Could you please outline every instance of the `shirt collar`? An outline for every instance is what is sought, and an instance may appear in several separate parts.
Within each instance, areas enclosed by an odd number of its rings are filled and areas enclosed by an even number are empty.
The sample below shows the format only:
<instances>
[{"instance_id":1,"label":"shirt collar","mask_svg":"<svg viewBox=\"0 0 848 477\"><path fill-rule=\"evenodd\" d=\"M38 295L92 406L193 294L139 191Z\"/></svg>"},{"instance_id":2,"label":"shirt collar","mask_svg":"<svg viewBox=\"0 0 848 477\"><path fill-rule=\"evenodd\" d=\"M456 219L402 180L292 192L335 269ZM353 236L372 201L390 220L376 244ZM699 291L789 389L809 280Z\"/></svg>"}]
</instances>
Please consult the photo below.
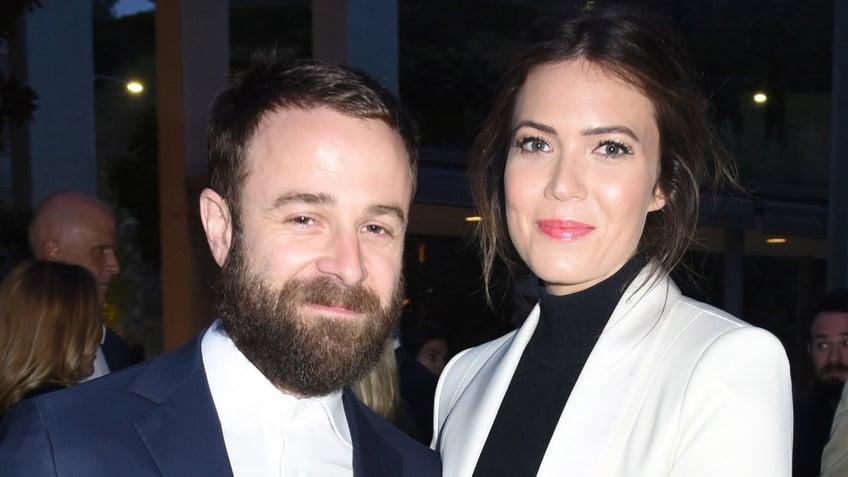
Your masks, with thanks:
<instances>
[{"instance_id":1,"label":"shirt collar","mask_svg":"<svg viewBox=\"0 0 848 477\"><path fill-rule=\"evenodd\" d=\"M289 408L303 401L311 401L320 404L336 435L348 445L353 446L343 404L341 390L322 396L299 399L278 389L247 359L216 321L207 331L202 339L201 348L202 357L211 393L223 428L250 418L257 412L269 405L279 405ZM281 404L273 404L276 400L281 400Z\"/></svg>"}]
</instances>

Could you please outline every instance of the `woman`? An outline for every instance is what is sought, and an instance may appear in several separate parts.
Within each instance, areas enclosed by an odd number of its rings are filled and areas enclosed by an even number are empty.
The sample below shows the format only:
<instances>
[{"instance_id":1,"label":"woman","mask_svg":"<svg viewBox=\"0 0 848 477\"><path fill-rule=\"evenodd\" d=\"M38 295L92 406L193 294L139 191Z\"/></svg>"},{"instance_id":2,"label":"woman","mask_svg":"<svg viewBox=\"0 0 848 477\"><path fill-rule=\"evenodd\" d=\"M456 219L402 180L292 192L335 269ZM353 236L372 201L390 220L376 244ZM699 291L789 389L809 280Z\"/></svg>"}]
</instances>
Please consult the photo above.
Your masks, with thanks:
<instances>
[{"instance_id":1,"label":"woman","mask_svg":"<svg viewBox=\"0 0 848 477\"><path fill-rule=\"evenodd\" d=\"M532 271L539 279L539 302L518 331L457 355L444 370L436 395L434 446L441 451L445 476L752 476L789 476L791 456L791 391L787 358L777 338L722 311L682 296L668 276L691 240L697 223L700 183L706 176L732 178L703 98L695 93L685 59L672 37L646 19L622 11L589 10L546 31L550 36L533 44L507 76L476 143L470 170L474 199L483 219L480 232L487 286L496 260L503 260L513 277Z\"/></svg>"},{"instance_id":2,"label":"woman","mask_svg":"<svg viewBox=\"0 0 848 477\"><path fill-rule=\"evenodd\" d=\"M402 332L402 343L406 351L413 356L418 363L437 377L441 374L448 360L450 347L447 334L436 323L424 322L412 326ZM432 406L428 406L430 411L432 410Z\"/></svg>"},{"instance_id":3,"label":"woman","mask_svg":"<svg viewBox=\"0 0 848 477\"><path fill-rule=\"evenodd\" d=\"M351 386L357 397L370 408L388 421L396 424L401 412L401 405L398 372L392 340L386 342L380 359L372 370Z\"/></svg>"},{"instance_id":4,"label":"woman","mask_svg":"<svg viewBox=\"0 0 848 477\"><path fill-rule=\"evenodd\" d=\"M95 279L87 270L77 265L40 261L27 261L13 268L0 284L0 415L19 400L74 385L82 378L92 373L96 354L103 332L102 318Z\"/></svg>"}]
</instances>

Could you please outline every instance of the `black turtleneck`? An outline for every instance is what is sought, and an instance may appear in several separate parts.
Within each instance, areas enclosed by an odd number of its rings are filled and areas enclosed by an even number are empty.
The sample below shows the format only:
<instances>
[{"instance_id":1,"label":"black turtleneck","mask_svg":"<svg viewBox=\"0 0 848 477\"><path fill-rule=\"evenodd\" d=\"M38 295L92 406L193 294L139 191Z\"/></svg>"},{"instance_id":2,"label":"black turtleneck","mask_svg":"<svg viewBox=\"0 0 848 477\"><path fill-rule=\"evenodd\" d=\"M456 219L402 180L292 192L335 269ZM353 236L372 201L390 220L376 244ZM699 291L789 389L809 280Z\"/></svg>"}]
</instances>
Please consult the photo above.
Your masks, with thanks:
<instances>
[{"instance_id":1,"label":"black turtleneck","mask_svg":"<svg viewBox=\"0 0 848 477\"><path fill-rule=\"evenodd\" d=\"M497 414L474 471L474 477L521 476L536 475L552 435L572 390L582 369L626 287L647 262L642 255L637 254L615 274L588 289L570 295L553 296L540 289L540 317L536 328L520 360Z\"/></svg>"}]
</instances>

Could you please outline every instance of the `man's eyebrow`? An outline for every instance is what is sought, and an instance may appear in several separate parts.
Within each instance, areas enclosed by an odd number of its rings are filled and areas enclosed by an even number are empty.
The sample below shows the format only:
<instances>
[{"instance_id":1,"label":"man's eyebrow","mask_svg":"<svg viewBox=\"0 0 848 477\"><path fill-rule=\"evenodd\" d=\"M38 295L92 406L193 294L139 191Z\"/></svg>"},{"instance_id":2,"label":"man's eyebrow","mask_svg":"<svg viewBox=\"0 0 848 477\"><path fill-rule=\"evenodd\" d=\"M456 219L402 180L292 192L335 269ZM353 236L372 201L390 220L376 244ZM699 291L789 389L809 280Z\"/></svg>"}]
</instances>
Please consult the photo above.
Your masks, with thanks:
<instances>
[{"instance_id":1,"label":"man's eyebrow","mask_svg":"<svg viewBox=\"0 0 848 477\"><path fill-rule=\"evenodd\" d=\"M813 334L813 338L826 338L830 336L832 334L820 333L819 333L814 335ZM848 331L844 331L840 332L837 332L836 335L841 336L848 336Z\"/></svg>"},{"instance_id":2,"label":"man's eyebrow","mask_svg":"<svg viewBox=\"0 0 848 477\"><path fill-rule=\"evenodd\" d=\"M290 193L278 197L273 203L271 209L275 209L293 203L312 205L334 205L337 201L333 195L326 193ZM399 206L395 205L376 204L368 207L368 213L373 216L386 215L392 215L398 218L401 222L405 222L406 217L403 209Z\"/></svg>"},{"instance_id":3,"label":"man's eyebrow","mask_svg":"<svg viewBox=\"0 0 848 477\"><path fill-rule=\"evenodd\" d=\"M632 138L634 141L641 142L641 141L633 131L629 127L618 125L611 126L605 126L588 128L581 131L581 135L586 136L592 136L610 134L624 134Z\"/></svg>"},{"instance_id":4,"label":"man's eyebrow","mask_svg":"<svg viewBox=\"0 0 848 477\"><path fill-rule=\"evenodd\" d=\"M336 201L335 197L327 193L290 193L278 197L272 204L271 209L275 209L292 203L296 203L314 205L325 205L334 204Z\"/></svg>"},{"instance_id":5,"label":"man's eyebrow","mask_svg":"<svg viewBox=\"0 0 848 477\"><path fill-rule=\"evenodd\" d=\"M387 215L392 215L399 219L403 223L405 223L405 214L402 208L398 206L390 205L377 204L369 207L368 210L369 214L374 216Z\"/></svg>"}]
</instances>

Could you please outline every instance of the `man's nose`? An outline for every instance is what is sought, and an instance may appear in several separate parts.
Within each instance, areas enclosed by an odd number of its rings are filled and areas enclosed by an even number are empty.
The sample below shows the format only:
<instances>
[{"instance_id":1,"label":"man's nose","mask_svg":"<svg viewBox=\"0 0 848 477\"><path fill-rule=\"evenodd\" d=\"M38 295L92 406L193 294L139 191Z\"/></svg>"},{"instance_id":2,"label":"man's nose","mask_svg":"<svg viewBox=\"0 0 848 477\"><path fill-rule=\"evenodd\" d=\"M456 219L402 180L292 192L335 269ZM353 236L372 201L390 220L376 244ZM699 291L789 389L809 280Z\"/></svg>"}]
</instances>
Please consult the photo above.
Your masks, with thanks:
<instances>
[{"instance_id":1,"label":"man's nose","mask_svg":"<svg viewBox=\"0 0 848 477\"><path fill-rule=\"evenodd\" d=\"M322 273L337 277L346 287L354 286L367 278L367 271L363 259L358 234L354 232L339 231L328 239L328 245L324 254L317 262L317 268Z\"/></svg>"},{"instance_id":2,"label":"man's nose","mask_svg":"<svg viewBox=\"0 0 848 477\"><path fill-rule=\"evenodd\" d=\"M832 362L837 362L848 365L848 347L840 344L831 348L830 358Z\"/></svg>"},{"instance_id":3,"label":"man's nose","mask_svg":"<svg viewBox=\"0 0 848 477\"><path fill-rule=\"evenodd\" d=\"M104 270L111 275L115 275L120 273L120 264L113 250L108 250L105 252L104 263Z\"/></svg>"}]
</instances>

